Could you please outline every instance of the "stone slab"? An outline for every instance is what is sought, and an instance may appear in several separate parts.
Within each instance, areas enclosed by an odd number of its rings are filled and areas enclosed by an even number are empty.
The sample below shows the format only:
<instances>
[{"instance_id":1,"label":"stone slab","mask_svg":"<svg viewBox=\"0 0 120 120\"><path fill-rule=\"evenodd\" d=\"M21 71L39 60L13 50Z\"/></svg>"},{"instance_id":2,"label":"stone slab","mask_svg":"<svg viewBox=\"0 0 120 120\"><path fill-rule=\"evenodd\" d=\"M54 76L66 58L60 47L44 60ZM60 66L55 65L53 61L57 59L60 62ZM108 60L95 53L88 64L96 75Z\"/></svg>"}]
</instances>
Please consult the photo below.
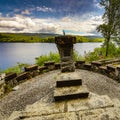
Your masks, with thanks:
<instances>
[{"instance_id":1,"label":"stone slab","mask_svg":"<svg viewBox=\"0 0 120 120\"><path fill-rule=\"evenodd\" d=\"M87 98L89 94L89 93L86 87L84 86L71 86L73 87L69 86L71 87L64 87L56 88L54 92L54 97L55 101L59 101L72 99L83 98Z\"/></svg>"},{"instance_id":2,"label":"stone slab","mask_svg":"<svg viewBox=\"0 0 120 120\"><path fill-rule=\"evenodd\" d=\"M47 115L52 114L63 113L64 112L65 104L64 103L66 102L59 102L55 103L55 102L50 103L40 102L36 102L38 103L34 103L33 105L28 105L25 110L26 114L26 116L31 116L29 115L35 116L40 115L38 116L43 115Z\"/></svg>"},{"instance_id":3,"label":"stone slab","mask_svg":"<svg viewBox=\"0 0 120 120\"><path fill-rule=\"evenodd\" d=\"M74 86L78 86L82 85L82 80L80 79L73 79L69 80L62 80L56 81L56 87L61 87Z\"/></svg>"},{"instance_id":4,"label":"stone slab","mask_svg":"<svg viewBox=\"0 0 120 120\"><path fill-rule=\"evenodd\" d=\"M120 109L116 108L112 108L114 107L110 108L100 109L94 109L90 110L82 111L79 112L79 116L80 120L82 119L83 120L120 120Z\"/></svg>"},{"instance_id":5,"label":"stone slab","mask_svg":"<svg viewBox=\"0 0 120 120\"><path fill-rule=\"evenodd\" d=\"M80 111L92 109L97 109L100 108L98 109L108 107L113 107L114 105L110 98L106 95L99 96L95 94L91 93L90 94L88 99L82 99L72 100L67 103L68 107L68 110L69 112L74 111Z\"/></svg>"},{"instance_id":6,"label":"stone slab","mask_svg":"<svg viewBox=\"0 0 120 120\"><path fill-rule=\"evenodd\" d=\"M28 66L24 68L26 72L29 71L31 71L38 70L38 66L36 65L30 65L32 66Z\"/></svg>"},{"instance_id":7,"label":"stone slab","mask_svg":"<svg viewBox=\"0 0 120 120\"><path fill-rule=\"evenodd\" d=\"M66 113L54 114L46 116L40 116L28 118L23 119L26 120L78 120L76 114L72 112L73 113Z\"/></svg>"},{"instance_id":8,"label":"stone slab","mask_svg":"<svg viewBox=\"0 0 120 120\"><path fill-rule=\"evenodd\" d=\"M56 81L61 81L64 80L62 81L67 80L79 79L83 78L76 72L68 72L66 73L58 73L56 77Z\"/></svg>"},{"instance_id":9,"label":"stone slab","mask_svg":"<svg viewBox=\"0 0 120 120\"><path fill-rule=\"evenodd\" d=\"M13 72L14 73L8 73L5 77L5 81L8 82L8 81L17 77L17 74Z\"/></svg>"}]
</instances>

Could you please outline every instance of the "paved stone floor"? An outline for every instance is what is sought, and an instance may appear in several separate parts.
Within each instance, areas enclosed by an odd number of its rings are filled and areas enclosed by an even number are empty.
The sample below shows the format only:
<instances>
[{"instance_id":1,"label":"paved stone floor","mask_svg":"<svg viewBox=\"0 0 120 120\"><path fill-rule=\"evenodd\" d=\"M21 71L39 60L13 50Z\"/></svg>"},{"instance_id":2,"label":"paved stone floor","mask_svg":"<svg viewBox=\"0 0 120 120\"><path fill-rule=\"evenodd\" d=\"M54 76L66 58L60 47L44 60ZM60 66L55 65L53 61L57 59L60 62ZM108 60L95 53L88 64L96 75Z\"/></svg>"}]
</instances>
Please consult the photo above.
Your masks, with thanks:
<instances>
[{"instance_id":1,"label":"paved stone floor","mask_svg":"<svg viewBox=\"0 0 120 120\"><path fill-rule=\"evenodd\" d=\"M106 95L104 95L100 96L93 93L90 93L89 97L85 99L79 99L66 101L58 102L47 102L49 98L49 96L41 101L39 101L31 105L28 105L24 111L17 111L13 113L9 119L10 120L120 120L120 102L118 99L114 99L112 100Z\"/></svg>"},{"instance_id":2,"label":"paved stone floor","mask_svg":"<svg viewBox=\"0 0 120 120\"><path fill-rule=\"evenodd\" d=\"M45 97L39 101L31 105L27 105L27 106L24 111L20 111L12 112L14 113L10 116L9 120L120 120L120 103L119 99L112 99L106 95L98 95L87 90L86 86L83 86L80 82L80 86L72 86L72 82L71 85L66 83L66 79L68 83L72 80L74 83L74 79L81 77L75 72L71 73L57 74L56 79L56 80L60 81L61 78L61 85L62 83L64 87L55 87L58 88L54 90L54 96L53 95L51 97L51 94ZM84 98L83 99L80 95L80 98L74 99L71 100L67 98L61 101L55 101L54 97L57 93L58 96L64 96L64 97L69 94L71 97L80 92L80 93L85 94L83 93L87 91L89 94L90 95ZM48 99L52 98L51 101Z\"/></svg>"},{"instance_id":3,"label":"paved stone floor","mask_svg":"<svg viewBox=\"0 0 120 120\"><path fill-rule=\"evenodd\" d=\"M7 120L9 116L14 112L12 111L18 111L18 112L16 112L16 116L19 113L20 115L22 110L24 114L24 109L26 112L27 107L31 106L29 105L33 106L38 103L47 104L53 104L54 102L53 98L54 96L54 92L56 80L57 76L60 75L60 71L58 70L55 71L51 71L47 73L45 73L29 80L24 83L20 84L18 89L15 91L13 91L0 100L0 120ZM120 109L119 105L120 95L120 83L118 83L112 79L109 78L103 75L89 71L85 70L77 69L76 72L78 73L78 77L82 79L83 85L86 85L90 93L97 95L97 96L108 95L110 99L113 103L117 103L118 104L113 105L117 107L99 108L103 111L109 111L108 113L111 113L111 115L114 115L110 111L113 111L113 113L119 109ZM73 113L75 116L81 120L82 118L77 116L82 116L84 117L86 114L90 116L90 110L79 110L77 107L78 111L76 112L71 112L69 113ZM49 116L49 120L55 120L51 118L52 114L48 114L50 115L39 116L39 115L31 117L31 119L37 120L33 118L36 117L37 117L41 119L44 120L48 120L45 118L43 118ZM63 115L68 114L67 107L63 108L65 109L65 112L62 112ZM94 109L92 109L91 113L95 113L95 110L98 110L98 108ZM103 115L106 116L105 120L109 120L108 118L107 115ZM27 118L23 118L26 119L30 119L28 116ZM54 114L61 114L61 112ZM64 104L66 104L65 106L69 103L68 102ZM93 117L96 114L92 114ZM81 115L78 114L80 111ZM88 111L88 113L84 113L87 111ZM120 120L116 118L115 120ZM110 119L110 120L114 120L115 119ZM97 103L101 103L101 101ZM57 118L60 120L63 120L61 119ZM95 119L91 119L89 120L93 120ZM118 116L120 116L116 114L118 113L115 114ZM103 114L105 112L101 113ZM42 118L39 117L44 117ZM105 119L100 119L103 120Z\"/></svg>"}]
</instances>

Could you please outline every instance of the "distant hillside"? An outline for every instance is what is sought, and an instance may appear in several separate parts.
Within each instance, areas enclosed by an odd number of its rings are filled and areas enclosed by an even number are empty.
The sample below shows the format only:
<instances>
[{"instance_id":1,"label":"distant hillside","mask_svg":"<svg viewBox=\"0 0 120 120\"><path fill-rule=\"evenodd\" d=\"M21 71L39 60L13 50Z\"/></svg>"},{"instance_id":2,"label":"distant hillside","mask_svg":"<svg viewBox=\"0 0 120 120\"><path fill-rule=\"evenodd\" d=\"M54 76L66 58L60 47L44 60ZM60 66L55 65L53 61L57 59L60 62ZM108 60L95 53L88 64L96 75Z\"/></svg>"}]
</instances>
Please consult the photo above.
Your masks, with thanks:
<instances>
[{"instance_id":1,"label":"distant hillside","mask_svg":"<svg viewBox=\"0 0 120 120\"><path fill-rule=\"evenodd\" d=\"M41 38L51 37L58 36L60 34L48 33L19 33L19 34L27 36L39 36Z\"/></svg>"},{"instance_id":2,"label":"distant hillside","mask_svg":"<svg viewBox=\"0 0 120 120\"><path fill-rule=\"evenodd\" d=\"M84 37L92 39L95 38L104 38L101 36L82 36Z\"/></svg>"},{"instance_id":3,"label":"distant hillside","mask_svg":"<svg viewBox=\"0 0 120 120\"><path fill-rule=\"evenodd\" d=\"M54 43L55 41L54 37L57 36L61 35L60 34L42 33L0 33L0 42L32 42L30 43L37 42L43 42L50 43ZM75 36L78 43L79 42L103 42L104 40L104 38L96 36Z\"/></svg>"}]
</instances>

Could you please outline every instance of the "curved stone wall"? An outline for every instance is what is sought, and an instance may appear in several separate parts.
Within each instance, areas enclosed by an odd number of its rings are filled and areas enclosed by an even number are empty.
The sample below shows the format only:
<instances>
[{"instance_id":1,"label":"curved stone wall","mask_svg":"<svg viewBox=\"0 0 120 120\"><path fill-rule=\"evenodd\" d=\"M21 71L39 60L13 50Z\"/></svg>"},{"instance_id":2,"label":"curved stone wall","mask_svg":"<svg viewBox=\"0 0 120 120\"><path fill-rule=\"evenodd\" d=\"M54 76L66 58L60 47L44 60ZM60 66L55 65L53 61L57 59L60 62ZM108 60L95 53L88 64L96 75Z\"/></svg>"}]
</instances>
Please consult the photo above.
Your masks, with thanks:
<instances>
[{"instance_id":1,"label":"curved stone wall","mask_svg":"<svg viewBox=\"0 0 120 120\"><path fill-rule=\"evenodd\" d=\"M5 92L5 86L9 84L12 88L18 85L22 82L24 82L24 81L32 78L45 72L49 72L48 71L60 69L60 65L62 64L58 63L57 63L50 61L51 62L46 62L45 61L44 66L31 65L27 67L24 68L24 72L20 73L21 74L12 73L6 74L6 75L3 80L2 78L0 81L0 96L4 94ZM120 59L116 59L114 60L104 60L94 61L90 63L86 64L85 61L76 61L75 63L76 69L82 69L91 71L99 73L107 76L117 81L118 82L120 82Z\"/></svg>"}]
</instances>

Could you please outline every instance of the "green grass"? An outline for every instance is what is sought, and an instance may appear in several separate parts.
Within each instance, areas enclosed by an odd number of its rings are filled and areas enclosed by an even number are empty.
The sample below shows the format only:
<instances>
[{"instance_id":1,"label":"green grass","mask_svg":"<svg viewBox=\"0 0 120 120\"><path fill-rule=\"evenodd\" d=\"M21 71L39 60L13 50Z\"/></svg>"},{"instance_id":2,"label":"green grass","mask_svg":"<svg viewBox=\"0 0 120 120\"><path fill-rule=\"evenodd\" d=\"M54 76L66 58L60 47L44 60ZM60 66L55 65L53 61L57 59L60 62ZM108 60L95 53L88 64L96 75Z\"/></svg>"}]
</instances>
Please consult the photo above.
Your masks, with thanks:
<instances>
[{"instance_id":1,"label":"green grass","mask_svg":"<svg viewBox=\"0 0 120 120\"><path fill-rule=\"evenodd\" d=\"M6 69L7 70L3 70L3 72L1 69L1 72L6 73L14 72L17 73L17 74L22 72L25 66L28 66L28 64L21 63L17 63L17 65Z\"/></svg>"}]
</instances>

